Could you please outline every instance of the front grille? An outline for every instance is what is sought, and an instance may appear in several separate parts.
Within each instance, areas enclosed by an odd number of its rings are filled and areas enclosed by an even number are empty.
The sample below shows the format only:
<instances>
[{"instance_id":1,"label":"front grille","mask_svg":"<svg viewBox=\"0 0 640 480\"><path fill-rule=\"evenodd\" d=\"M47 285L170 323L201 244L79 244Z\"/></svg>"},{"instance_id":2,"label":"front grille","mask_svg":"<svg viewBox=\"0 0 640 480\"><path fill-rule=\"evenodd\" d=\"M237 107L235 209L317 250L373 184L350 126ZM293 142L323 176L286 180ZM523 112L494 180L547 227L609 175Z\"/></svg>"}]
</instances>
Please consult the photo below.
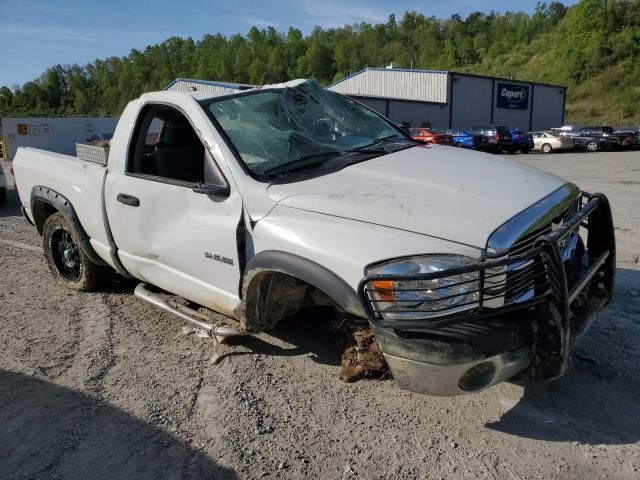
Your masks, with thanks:
<instances>
[{"instance_id":1,"label":"front grille","mask_svg":"<svg viewBox=\"0 0 640 480\"><path fill-rule=\"evenodd\" d=\"M526 301L533 297L536 289L545 286L540 284L543 279L533 258L520 262L516 262L488 272L484 290L485 306L496 307ZM558 227L574 216L581 207L581 197L574 198L571 193L563 203L551 204L552 209L561 206L560 213L554 216L548 215L543 222L536 222L532 225L518 224L515 220L507 223L515 224L525 232L500 252L500 256L515 257L525 255L533 249L541 237L551 234ZM575 247L574 243L567 242L560 247L568 246ZM526 215L527 211L520 215Z\"/></svg>"}]
</instances>

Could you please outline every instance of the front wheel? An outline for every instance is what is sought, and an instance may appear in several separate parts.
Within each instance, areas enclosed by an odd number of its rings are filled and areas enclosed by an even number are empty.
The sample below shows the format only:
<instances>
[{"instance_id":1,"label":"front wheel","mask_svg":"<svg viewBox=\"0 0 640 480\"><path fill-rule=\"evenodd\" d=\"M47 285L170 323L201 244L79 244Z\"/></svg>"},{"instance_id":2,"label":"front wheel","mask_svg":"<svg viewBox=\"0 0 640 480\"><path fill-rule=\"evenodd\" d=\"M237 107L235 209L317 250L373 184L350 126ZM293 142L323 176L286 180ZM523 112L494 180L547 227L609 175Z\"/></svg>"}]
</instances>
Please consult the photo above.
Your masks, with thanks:
<instances>
[{"instance_id":1,"label":"front wheel","mask_svg":"<svg viewBox=\"0 0 640 480\"><path fill-rule=\"evenodd\" d=\"M61 213L55 213L48 217L43 228L43 247L48 266L58 284L71 289L81 291L90 291L95 289L106 275L107 269L90 261L80 246L67 221Z\"/></svg>"},{"instance_id":2,"label":"front wheel","mask_svg":"<svg viewBox=\"0 0 640 480\"><path fill-rule=\"evenodd\" d=\"M586 146L587 151L592 152L597 152L599 148L599 146L597 142L595 141L591 141L587 143Z\"/></svg>"},{"instance_id":3,"label":"front wheel","mask_svg":"<svg viewBox=\"0 0 640 480\"><path fill-rule=\"evenodd\" d=\"M546 143L541 147L541 151L546 154L551 153L552 150L552 146L550 144Z\"/></svg>"}]
</instances>

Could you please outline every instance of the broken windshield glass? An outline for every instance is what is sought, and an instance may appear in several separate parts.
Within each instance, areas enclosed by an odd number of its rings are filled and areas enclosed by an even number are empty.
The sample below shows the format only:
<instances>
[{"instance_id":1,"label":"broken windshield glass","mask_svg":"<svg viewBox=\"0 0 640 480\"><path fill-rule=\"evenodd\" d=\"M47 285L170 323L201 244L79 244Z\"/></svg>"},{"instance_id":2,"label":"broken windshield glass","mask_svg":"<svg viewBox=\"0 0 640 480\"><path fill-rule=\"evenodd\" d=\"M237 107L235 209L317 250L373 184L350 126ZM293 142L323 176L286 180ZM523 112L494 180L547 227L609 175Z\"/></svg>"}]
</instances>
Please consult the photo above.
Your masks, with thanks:
<instances>
[{"instance_id":1,"label":"broken windshield glass","mask_svg":"<svg viewBox=\"0 0 640 480\"><path fill-rule=\"evenodd\" d=\"M373 112L339 94L323 89L314 81L306 81L292 87L264 90L210 101L205 106L224 131L248 169L259 179L269 179L289 172L288 166L313 158L308 166L321 167L325 161L332 161L334 165L337 157L351 157L370 147L371 151L366 151L367 157L385 154L389 150L381 150L380 145L386 141L401 142L410 142L399 130Z\"/></svg>"}]
</instances>

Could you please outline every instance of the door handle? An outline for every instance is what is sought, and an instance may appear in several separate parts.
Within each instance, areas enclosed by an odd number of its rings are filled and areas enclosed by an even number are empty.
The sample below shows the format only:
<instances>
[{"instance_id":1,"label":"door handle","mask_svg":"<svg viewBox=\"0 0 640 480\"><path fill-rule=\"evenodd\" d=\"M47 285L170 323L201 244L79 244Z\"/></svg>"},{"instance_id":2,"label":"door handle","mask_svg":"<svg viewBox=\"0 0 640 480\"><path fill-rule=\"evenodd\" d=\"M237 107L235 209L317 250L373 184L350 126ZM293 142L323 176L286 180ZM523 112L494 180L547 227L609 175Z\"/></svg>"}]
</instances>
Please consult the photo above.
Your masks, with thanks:
<instances>
[{"instance_id":1,"label":"door handle","mask_svg":"<svg viewBox=\"0 0 640 480\"><path fill-rule=\"evenodd\" d=\"M138 207L140 204L140 200L136 197L127 194L121 193L117 195L117 200L122 203L129 206Z\"/></svg>"}]
</instances>

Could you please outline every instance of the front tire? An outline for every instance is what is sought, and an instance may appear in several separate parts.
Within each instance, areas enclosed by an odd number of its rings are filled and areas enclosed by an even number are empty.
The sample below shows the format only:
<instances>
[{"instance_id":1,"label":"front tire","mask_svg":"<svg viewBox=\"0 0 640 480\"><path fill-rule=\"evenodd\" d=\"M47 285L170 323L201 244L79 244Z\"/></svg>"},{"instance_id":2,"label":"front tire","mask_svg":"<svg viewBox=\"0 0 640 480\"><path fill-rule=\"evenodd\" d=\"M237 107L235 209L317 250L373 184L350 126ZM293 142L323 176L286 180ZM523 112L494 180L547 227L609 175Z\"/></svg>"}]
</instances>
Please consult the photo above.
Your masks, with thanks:
<instances>
[{"instance_id":1,"label":"front tire","mask_svg":"<svg viewBox=\"0 0 640 480\"><path fill-rule=\"evenodd\" d=\"M551 153L552 149L552 147L550 144L546 143L542 145L541 149L542 153L549 154L547 153Z\"/></svg>"},{"instance_id":2,"label":"front tire","mask_svg":"<svg viewBox=\"0 0 640 480\"><path fill-rule=\"evenodd\" d=\"M48 266L58 284L70 289L78 291L92 291L101 283L107 272L106 268L91 262L82 249L69 224L61 213L56 213L49 216L46 220L43 227L43 247Z\"/></svg>"},{"instance_id":3,"label":"front tire","mask_svg":"<svg viewBox=\"0 0 640 480\"><path fill-rule=\"evenodd\" d=\"M592 152L596 152L600 149L599 148L598 142L594 141L591 141L587 143L586 146L587 151Z\"/></svg>"}]
</instances>

